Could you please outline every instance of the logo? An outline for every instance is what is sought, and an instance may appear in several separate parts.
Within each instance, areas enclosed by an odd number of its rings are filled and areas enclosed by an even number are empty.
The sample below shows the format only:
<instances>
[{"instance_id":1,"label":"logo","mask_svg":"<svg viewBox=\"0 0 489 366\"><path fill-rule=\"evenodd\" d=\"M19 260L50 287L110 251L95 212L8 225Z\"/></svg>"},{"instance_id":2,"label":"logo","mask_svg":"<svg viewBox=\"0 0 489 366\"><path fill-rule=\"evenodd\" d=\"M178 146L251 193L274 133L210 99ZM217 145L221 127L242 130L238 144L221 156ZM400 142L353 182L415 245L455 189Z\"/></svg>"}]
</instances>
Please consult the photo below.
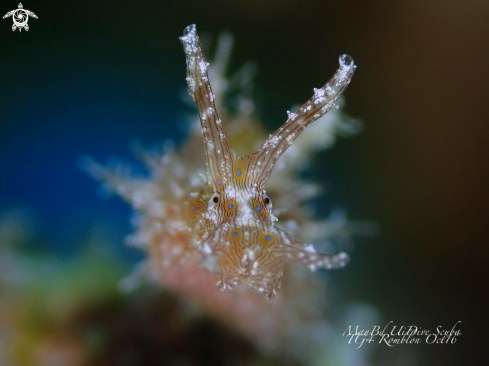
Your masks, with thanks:
<instances>
[{"instance_id":1,"label":"logo","mask_svg":"<svg viewBox=\"0 0 489 366\"><path fill-rule=\"evenodd\" d=\"M20 33L23 27L27 32L29 29L28 22L29 16L30 16L37 19L39 17L32 12L28 10L24 9L22 3L19 3L18 8L9 12L3 16L3 19L7 18L11 16L12 16L13 20L13 24L12 29L14 31L18 28Z\"/></svg>"}]
</instances>

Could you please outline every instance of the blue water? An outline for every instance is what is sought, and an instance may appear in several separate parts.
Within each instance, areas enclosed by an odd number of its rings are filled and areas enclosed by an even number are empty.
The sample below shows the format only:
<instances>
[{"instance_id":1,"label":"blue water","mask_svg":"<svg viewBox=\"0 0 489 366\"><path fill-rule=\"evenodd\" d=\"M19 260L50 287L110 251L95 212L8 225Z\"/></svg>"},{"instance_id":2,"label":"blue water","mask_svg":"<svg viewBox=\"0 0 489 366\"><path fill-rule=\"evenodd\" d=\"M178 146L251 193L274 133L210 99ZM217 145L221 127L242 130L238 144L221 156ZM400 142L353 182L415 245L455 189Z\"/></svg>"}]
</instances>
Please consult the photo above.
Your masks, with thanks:
<instances>
[{"instance_id":1,"label":"blue water","mask_svg":"<svg viewBox=\"0 0 489 366\"><path fill-rule=\"evenodd\" d=\"M170 62L162 54L156 59L150 52L134 54L134 50L127 50L120 45L105 46L99 42L79 41L79 42L35 40L15 34L7 43L16 49L9 54L4 53L0 65L0 213L20 207L30 209L39 219L39 235L57 250L68 251L79 244L75 238L88 238L92 226L101 220L113 228L116 240L129 230L130 208L117 198L102 200L96 193L98 185L78 167L79 156L88 155L102 162L113 156L131 160L129 142L137 137L143 144L153 144L170 139L180 141L184 133L183 123L185 108L179 97L180 89L184 87L184 58L180 69L181 75L176 75ZM31 41L21 46L15 42L25 42Z\"/></svg>"}]
</instances>

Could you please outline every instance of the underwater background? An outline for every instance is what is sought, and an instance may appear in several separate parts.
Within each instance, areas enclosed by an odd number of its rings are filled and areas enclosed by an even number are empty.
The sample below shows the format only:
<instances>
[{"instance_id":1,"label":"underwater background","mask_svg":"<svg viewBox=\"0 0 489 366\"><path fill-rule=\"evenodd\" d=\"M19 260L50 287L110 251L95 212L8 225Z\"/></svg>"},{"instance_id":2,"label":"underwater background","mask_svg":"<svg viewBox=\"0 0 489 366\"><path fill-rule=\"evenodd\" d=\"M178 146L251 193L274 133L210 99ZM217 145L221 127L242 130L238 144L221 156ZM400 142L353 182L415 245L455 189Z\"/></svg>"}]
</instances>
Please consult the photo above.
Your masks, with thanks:
<instances>
[{"instance_id":1,"label":"underwater background","mask_svg":"<svg viewBox=\"0 0 489 366\"><path fill-rule=\"evenodd\" d=\"M175 298L167 298L151 287L126 295L119 292L117 284L143 256L123 243L131 230L131 208L118 198L106 198L99 185L79 168L80 156L89 155L101 162L116 158L133 160L129 145L135 139L148 146L169 140L181 143L189 126L187 116L195 111L181 99L185 92L185 58L178 38L187 24L196 23L202 37L214 38L226 30L236 37L230 70L252 60L257 67L253 95L259 117L271 131L285 121L287 109L310 98L312 88L323 85L336 69L338 55L348 53L359 67L345 95L345 112L363 121L363 130L354 137L339 139L333 148L318 153L304 176L328 187L320 202L310 202L319 216L327 217L335 208L345 209L350 219L376 223L377 234L356 239L347 268L324 275L331 284L336 315L346 311L342 304L357 303L357 319L382 324L413 325L434 331L438 325L449 330L458 322L462 334L455 344L386 345L382 344L346 348L331 365L354 364L442 365L483 364L489 360L484 349L489 341L487 316L488 268L488 226L489 107L486 90L489 80L489 3L485 1L291 1L216 1L23 2L24 8L33 11L40 19L29 18L30 31L12 32L12 18L0 21L0 364L13 365L155 365L282 364L258 353L248 341L207 319L189 325ZM342 335L347 326L334 328L337 344L348 344ZM2 1L0 14L17 8L17 2ZM364 352L354 361L344 361L354 353ZM15 348L14 362L6 357Z\"/></svg>"}]
</instances>

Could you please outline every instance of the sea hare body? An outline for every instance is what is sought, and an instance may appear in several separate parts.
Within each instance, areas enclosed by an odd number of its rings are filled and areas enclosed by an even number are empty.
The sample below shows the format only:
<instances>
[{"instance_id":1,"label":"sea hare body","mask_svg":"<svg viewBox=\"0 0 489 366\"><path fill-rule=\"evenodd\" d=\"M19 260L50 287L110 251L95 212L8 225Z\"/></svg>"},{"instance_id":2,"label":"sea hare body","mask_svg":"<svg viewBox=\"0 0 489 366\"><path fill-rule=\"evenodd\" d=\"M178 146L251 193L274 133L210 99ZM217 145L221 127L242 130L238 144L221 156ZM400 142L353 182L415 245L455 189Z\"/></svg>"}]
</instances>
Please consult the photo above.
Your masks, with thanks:
<instances>
[{"instance_id":1,"label":"sea hare body","mask_svg":"<svg viewBox=\"0 0 489 366\"><path fill-rule=\"evenodd\" d=\"M309 243L325 241L334 236L349 237L344 217L321 221L314 220L304 202L318 194L318 187L300 179L298 174L314 151L329 146L337 133L351 132L353 124L336 109L325 115L334 106L349 83L356 68L352 58L346 55L340 56L338 70L322 88L314 89L314 95L294 113L288 111L288 119L275 133L267 136L254 117L252 101L244 94L239 95L238 113L230 115L223 106L222 99L227 89L233 87L223 76L231 42L229 37L221 38L215 70L205 60L195 26L186 27L181 39L187 61L187 90L197 106L200 131L194 129L188 139L178 150L167 147L163 153L139 151L139 155L151 172L148 178L134 178L115 169L107 169L91 161L84 164L87 170L130 203L137 212L136 232L128 241L148 252L148 258L140 268L140 272L147 274L164 287L180 295L216 318L243 333L263 349L272 352L298 353L318 342L313 339L319 335L311 329L323 329L324 321L316 315L323 300L325 285L308 271L343 267L350 260L344 251L330 256L320 253ZM241 85L244 92L249 82L248 74L242 72ZM211 80L215 85L216 94L211 90ZM130 278L125 284L132 285ZM247 150L243 155L235 154Z\"/></svg>"}]
</instances>

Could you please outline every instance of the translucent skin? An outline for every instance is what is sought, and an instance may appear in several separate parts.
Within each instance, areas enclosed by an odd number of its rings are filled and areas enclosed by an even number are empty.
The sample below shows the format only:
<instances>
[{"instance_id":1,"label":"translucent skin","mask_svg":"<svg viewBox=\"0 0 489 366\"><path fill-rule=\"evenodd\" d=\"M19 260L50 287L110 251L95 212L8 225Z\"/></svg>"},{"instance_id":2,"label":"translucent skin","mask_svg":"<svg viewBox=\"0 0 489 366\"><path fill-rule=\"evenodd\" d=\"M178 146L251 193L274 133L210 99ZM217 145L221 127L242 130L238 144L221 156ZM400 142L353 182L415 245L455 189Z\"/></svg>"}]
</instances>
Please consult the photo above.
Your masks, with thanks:
<instances>
[{"instance_id":1,"label":"translucent skin","mask_svg":"<svg viewBox=\"0 0 489 366\"><path fill-rule=\"evenodd\" d=\"M195 24L185 28L184 35L180 39L183 45L187 61L187 77L188 91L198 108L204 142L207 169L206 182L199 192L189 197L182 217L183 227L186 223L196 234L196 242L192 245L200 254L200 265L215 275L219 290L230 289L246 281L251 287L268 299L276 296L279 292L285 264L289 262L301 262L311 269L344 267L350 258L343 251L331 257L317 252L312 245L307 245L294 240L291 236L274 224L277 220L272 211L272 202L266 194L265 186L278 159L308 125L329 111L349 83L356 68L351 57L345 55L339 56L340 67L326 85L314 91L314 95L294 114L290 112L288 120L253 153L242 157L235 156L228 147L216 106L207 71L207 64L204 58ZM182 241L188 240L182 235Z\"/></svg>"}]
</instances>

